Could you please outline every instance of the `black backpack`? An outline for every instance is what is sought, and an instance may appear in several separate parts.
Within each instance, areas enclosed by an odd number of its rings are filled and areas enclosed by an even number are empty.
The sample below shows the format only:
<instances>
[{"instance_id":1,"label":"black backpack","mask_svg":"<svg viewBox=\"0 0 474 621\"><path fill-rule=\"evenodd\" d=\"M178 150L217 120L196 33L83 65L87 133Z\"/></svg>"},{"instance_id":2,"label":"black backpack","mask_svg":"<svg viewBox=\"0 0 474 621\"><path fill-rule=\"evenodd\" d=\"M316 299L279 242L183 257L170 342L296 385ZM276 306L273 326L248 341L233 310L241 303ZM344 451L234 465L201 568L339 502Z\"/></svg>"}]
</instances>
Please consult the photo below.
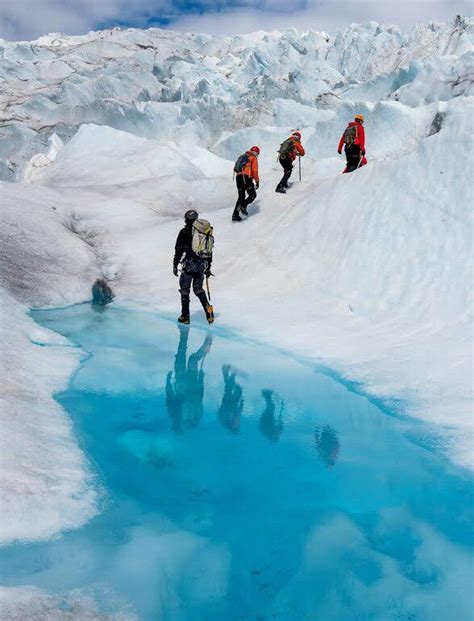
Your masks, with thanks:
<instances>
[{"instance_id":1,"label":"black backpack","mask_svg":"<svg viewBox=\"0 0 474 621\"><path fill-rule=\"evenodd\" d=\"M344 142L346 147L350 147L355 141L357 135L357 131L355 126L348 126L344 132Z\"/></svg>"},{"instance_id":2,"label":"black backpack","mask_svg":"<svg viewBox=\"0 0 474 621\"><path fill-rule=\"evenodd\" d=\"M244 167L248 161L249 157L248 153L244 153L238 157L234 165L234 173L241 173Z\"/></svg>"}]
</instances>

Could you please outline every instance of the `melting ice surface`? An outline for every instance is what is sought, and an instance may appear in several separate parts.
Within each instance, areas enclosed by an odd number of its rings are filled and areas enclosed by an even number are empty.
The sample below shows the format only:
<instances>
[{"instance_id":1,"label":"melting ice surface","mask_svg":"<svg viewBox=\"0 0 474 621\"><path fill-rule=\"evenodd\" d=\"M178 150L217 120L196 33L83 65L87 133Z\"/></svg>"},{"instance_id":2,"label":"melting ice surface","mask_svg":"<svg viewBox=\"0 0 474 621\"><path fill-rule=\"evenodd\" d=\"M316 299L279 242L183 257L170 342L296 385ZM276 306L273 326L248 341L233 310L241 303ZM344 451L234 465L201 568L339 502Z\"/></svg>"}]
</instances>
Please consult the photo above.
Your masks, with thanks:
<instances>
[{"instance_id":1,"label":"melting ice surface","mask_svg":"<svg viewBox=\"0 0 474 621\"><path fill-rule=\"evenodd\" d=\"M469 475L448 463L431 445L432 432L424 425L389 414L329 375L275 351L230 338L217 329L179 327L156 315L111 308L102 314L84 305L32 313L39 323L65 335L89 353L67 390L56 397L69 413L102 495L100 513L83 527L48 542L15 545L1 550L1 580L5 585L33 585L60 597L73 590L96 599L103 614L123 609L143 621L293 621L406 620L467 621L472 615L472 489Z\"/></svg>"}]
</instances>

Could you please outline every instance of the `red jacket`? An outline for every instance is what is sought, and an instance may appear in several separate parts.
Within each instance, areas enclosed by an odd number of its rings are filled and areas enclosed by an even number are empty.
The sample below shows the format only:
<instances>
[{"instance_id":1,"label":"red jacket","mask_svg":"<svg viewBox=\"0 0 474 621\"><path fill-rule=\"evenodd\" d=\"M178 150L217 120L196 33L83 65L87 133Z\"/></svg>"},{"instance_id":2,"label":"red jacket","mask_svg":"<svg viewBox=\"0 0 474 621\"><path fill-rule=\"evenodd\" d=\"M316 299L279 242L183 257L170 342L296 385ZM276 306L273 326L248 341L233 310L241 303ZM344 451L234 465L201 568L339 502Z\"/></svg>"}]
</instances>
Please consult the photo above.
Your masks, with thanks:
<instances>
[{"instance_id":1,"label":"red jacket","mask_svg":"<svg viewBox=\"0 0 474 621\"><path fill-rule=\"evenodd\" d=\"M355 121L351 121L347 127L356 127L356 136L354 144L359 145L362 151L365 151L365 133L363 125L359 122ZM344 133L343 131L338 147L338 151L341 152L344 145Z\"/></svg>"},{"instance_id":2,"label":"red jacket","mask_svg":"<svg viewBox=\"0 0 474 621\"><path fill-rule=\"evenodd\" d=\"M305 151L300 141L295 138L291 137L294 147L290 153L289 152L289 157L290 157L293 162L299 154L299 156L303 156L305 155Z\"/></svg>"},{"instance_id":3,"label":"red jacket","mask_svg":"<svg viewBox=\"0 0 474 621\"><path fill-rule=\"evenodd\" d=\"M237 175L242 174L250 177L257 183L259 183L258 160L256 156L251 152L247 150L248 159L240 173L237 173Z\"/></svg>"}]
</instances>

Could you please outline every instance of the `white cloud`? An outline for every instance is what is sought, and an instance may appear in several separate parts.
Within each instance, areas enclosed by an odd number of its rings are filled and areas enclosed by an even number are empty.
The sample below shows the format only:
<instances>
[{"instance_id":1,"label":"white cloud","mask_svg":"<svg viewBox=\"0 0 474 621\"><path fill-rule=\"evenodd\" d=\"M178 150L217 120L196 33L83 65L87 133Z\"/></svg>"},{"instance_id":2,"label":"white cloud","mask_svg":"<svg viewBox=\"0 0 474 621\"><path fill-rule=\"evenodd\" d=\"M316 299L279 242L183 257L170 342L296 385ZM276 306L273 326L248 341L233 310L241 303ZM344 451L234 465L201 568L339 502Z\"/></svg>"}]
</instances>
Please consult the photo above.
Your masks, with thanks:
<instances>
[{"instance_id":1,"label":"white cloud","mask_svg":"<svg viewBox=\"0 0 474 621\"><path fill-rule=\"evenodd\" d=\"M394 23L406 29L417 22L440 21L450 19L456 14L472 14L471 0L367 0L259 0L201 0L202 13L182 13L173 0L0 0L0 37L11 39L32 39L49 32L64 32L68 34L84 33L96 28L102 23L130 23L138 26L146 24L149 18L173 18L169 27L176 30L228 34L249 32L257 30L285 29L291 26L303 29L313 28L333 32L353 22L363 22L374 20L383 23Z\"/></svg>"},{"instance_id":2,"label":"white cloud","mask_svg":"<svg viewBox=\"0 0 474 621\"><path fill-rule=\"evenodd\" d=\"M390 0L312 0L301 7L301 3L297 2L300 6L291 13L250 8L210 12L200 15L184 15L177 19L170 27L180 31L195 31L213 34L229 34L246 33L258 30L282 30L292 26L304 30L312 28L333 33L351 23L363 23L371 20L386 24L394 24L406 29L417 23L426 23L432 21L449 21L457 14L468 15L472 14L472 0L401 0L397 2ZM275 4L280 4L279 0L275 0Z\"/></svg>"},{"instance_id":3,"label":"white cloud","mask_svg":"<svg viewBox=\"0 0 474 621\"><path fill-rule=\"evenodd\" d=\"M52 32L63 32L69 34L78 34L87 32L104 22L121 22L134 21L138 24L143 23L150 14L172 15L172 0L0 0L0 37L17 40L30 40L44 34Z\"/></svg>"}]
</instances>

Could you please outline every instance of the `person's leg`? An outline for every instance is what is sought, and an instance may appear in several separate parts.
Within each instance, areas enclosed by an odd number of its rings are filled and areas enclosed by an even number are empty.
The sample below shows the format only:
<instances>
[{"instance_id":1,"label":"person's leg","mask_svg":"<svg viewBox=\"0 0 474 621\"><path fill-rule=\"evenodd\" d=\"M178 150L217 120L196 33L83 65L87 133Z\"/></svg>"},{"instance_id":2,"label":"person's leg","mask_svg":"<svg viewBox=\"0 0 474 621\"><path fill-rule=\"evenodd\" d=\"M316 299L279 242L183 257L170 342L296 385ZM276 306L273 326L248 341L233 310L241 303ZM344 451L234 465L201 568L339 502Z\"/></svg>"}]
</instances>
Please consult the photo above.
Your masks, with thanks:
<instances>
[{"instance_id":1,"label":"person's leg","mask_svg":"<svg viewBox=\"0 0 474 621\"><path fill-rule=\"evenodd\" d=\"M345 149L346 163L346 167L343 173L347 173L352 171L352 166L353 156L351 147L346 146Z\"/></svg>"},{"instance_id":2,"label":"person's leg","mask_svg":"<svg viewBox=\"0 0 474 621\"><path fill-rule=\"evenodd\" d=\"M288 188L288 182L290 177L291 177L293 169L293 164L290 158L286 158L285 162L284 171L284 175L282 181L282 183L283 187Z\"/></svg>"},{"instance_id":3,"label":"person's leg","mask_svg":"<svg viewBox=\"0 0 474 621\"><path fill-rule=\"evenodd\" d=\"M346 163L346 171L349 166L351 158L351 154L350 147L347 147L346 145L345 149Z\"/></svg>"},{"instance_id":4,"label":"person's leg","mask_svg":"<svg viewBox=\"0 0 474 621\"><path fill-rule=\"evenodd\" d=\"M357 169L361 156L361 151L359 145L352 145L348 148L346 148L346 155L347 165L346 172L352 172Z\"/></svg>"},{"instance_id":5,"label":"person's leg","mask_svg":"<svg viewBox=\"0 0 474 621\"><path fill-rule=\"evenodd\" d=\"M290 158L280 158L279 161L283 169L284 173L282 178L277 186L276 191L284 193L288 185L288 181L291 175L292 171L293 165Z\"/></svg>"},{"instance_id":6,"label":"person's leg","mask_svg":"<svg viewBox=\"0 0 474 621\"><path fill-rule=\"evenodd\" d=\"M247 206L255 200L256 196L256 192L255 188L254 183L251 177L245 175L243 178L244 186L246 194L248 195L240 206L240 210L244 215L248 215Z\"/></svg>"},{"instance_id":7,"label":"person's leg","mask_svg":"<svg viewBox=\"0 0 474 621\"><path fill-rule=\"evenodd\" d=\"M192 275L188 273L183 271L181 274L179 282L180 286L181 300L181 316L179 319L179 321L183 320L189 322L190 310L190 292L192 280Z\"/></svg>"},{"instance_id":8,"label":"person's leg","mask_svg":"<svg viewBox=\"0 0 474 621\"><path fill-rule=\"evenodd\" d=\"M213 318L212 306L210 305L203 287L204 279L204 274L193 274L193 291L200 301L206 315L208 322L212 316Z\"/></svg>"},{"instance_id":9,"label":"person's leg","mask_svg":"<svg viewBox=\"0 0 474 621\"><path fill-rule=\"evenodd\" d=\"M240 174L241 175L236 175L236 183L238 194L238 198L234 210L233 215L233 219L238 220L240 219L239 210L241 206L245 206L245 193L246 195L245 189L244 176Z\"/></svg>"},{"instance_id":10,"label":"person's leg","mask_svg":"<svg viewBox=\"0 0 474 621\"><path fill-rule=\"evenodd\" d=\"M200 348L194 353L190 356L190 360L192 358L198 361L204 359L209 352L211 348L212 342L212 334L207 334Z\"/></svg>"},{"instance_id":11,"label":"person's leg","mask_svg":"<svg viewBox=\"0 0 474 621\"><path fill-rule=\"evenodd\" d=\"M246 199L245 200L245 207L246 207L250 204L256 199L257 195L254 183L251 177L245 176L245 188L248 195Z\"/></svg>"},{"instance_id":12,"label":"person's leg","mask_svg":"<svg viewBox=\"0 0 474 621\"><path fill-rule=\"evenodd\" d=\"M186 376L186 364L187 348L189 332L189 327L186 325L179 325L180 333L179 343L175 358L174 370L175 374L175 383L177 387L182 386Z\"/></svg>"},{"instance_id":13,"label":"person's leg","mask_svg":"<svg viewBox=\"0 0 474 621\"><path fill-rule=\"evenodd\" d=\"M284 180L285 174L285 160L281 158L278 159L280 160L278 160L284 171L282 179L279 182L276 188L277 193L278 192L282 190L284 190L284 186L282 185Z\"/></svg>"},{"instance_id":14,"label":"person's leg","mask_svg":"<svg viewBox=\"0 0 474 621\"><path fill-rule=\"evenodd\" d=\"M236 176L236 181L238 192L238 205L241 206L245 204L246 190L246 175L241 174Z\"/></svg>"},{"instance_id":15,"label":"person's leg","mask_svg":"<svg viewBox=\"0 0 474 621\"><path fill-rule=\"evenodd\" d=\"M194 373L197 378L198 366L198 362L203 361L209 352L212 344L212 334L207 334L201 347L189 357L188 365L188 369Z\"/></svg>"},{"instance_id":16,"label":"person's leg","mask_svg":"<svg viewBox=\"0 0 474 621\"><path fill-rule=\"evenodd\" d=\"M358 166L359 162L359 158L353 156L349 158L346 172L352 172L356 170Z\"/></svg>"}]
</instances>

